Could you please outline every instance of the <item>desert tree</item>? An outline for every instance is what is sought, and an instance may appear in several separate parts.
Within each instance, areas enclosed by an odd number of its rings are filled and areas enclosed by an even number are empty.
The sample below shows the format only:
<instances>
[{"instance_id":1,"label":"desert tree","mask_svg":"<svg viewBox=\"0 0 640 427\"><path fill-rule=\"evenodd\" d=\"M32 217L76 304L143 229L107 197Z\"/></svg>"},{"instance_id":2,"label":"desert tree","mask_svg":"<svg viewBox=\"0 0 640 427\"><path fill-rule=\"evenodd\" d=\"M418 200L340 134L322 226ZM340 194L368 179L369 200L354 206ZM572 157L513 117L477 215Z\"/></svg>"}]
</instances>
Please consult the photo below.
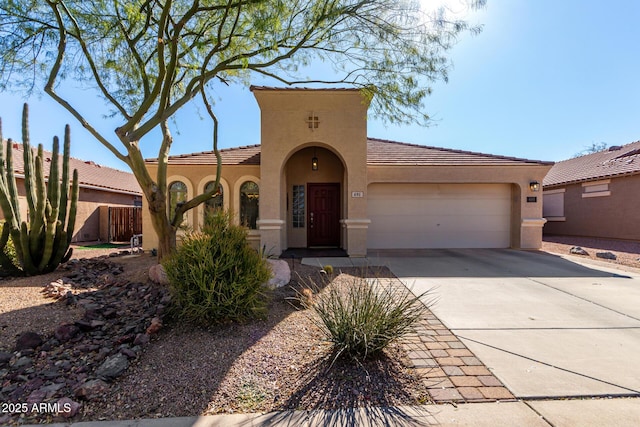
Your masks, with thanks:
<instances>
[{"instance_id":1,"label":"desert tree","mask_svg":"<svg viewBox=\"0 0 640 427\"><path fill-rule=\"evenodd\" d=\"M211 96L217 85L245 85L259 76L283 85L312 84L340 85L358 88L371 103L370 114L392 123L429 122L424 103L434 81L447 80L449 65L446 54L462 32L479 30L462 20L449 19L443 8L429 14L419 8L421 3L403 0L4 0L0 5L0 89L26 93L42 90L68 111L102 144L129 167L139 183L147 201L153 226L159 236L159 257L171 253L176 243L176 232L186 212L216 195L221 170L217 142L218 121ZM212 145L218 161L216 184L210 191L197 195L169 212L167 205L167 164L172 142L172 115L197 97L201 99L213 124ZM87 113L63 91L73 84L97 90L104 101L105 113L118 118L121 124L109 135L99 132L95 124L87 120ZM157 173L153 177L146 169L141 145L151 131L160 128ZM332 78L307 76L313 61L323 61L333 68ZM469 0L471 8L483 6L485 0Z\"/></svg>"}]
</instances>

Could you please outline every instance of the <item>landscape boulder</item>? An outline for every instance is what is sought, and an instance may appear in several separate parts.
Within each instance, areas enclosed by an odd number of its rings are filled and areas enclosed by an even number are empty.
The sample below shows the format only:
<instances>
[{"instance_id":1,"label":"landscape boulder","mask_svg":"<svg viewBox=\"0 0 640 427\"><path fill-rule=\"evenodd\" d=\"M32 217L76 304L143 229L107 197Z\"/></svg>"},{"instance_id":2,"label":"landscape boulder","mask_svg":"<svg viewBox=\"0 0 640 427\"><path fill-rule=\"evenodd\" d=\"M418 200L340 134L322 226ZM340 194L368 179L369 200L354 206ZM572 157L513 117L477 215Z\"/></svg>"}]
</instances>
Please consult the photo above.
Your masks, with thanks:
<instances>
[{"instance_id":1,"label":"landscape boulder","mask_svg":"<svg viewBox=\"0 0 640 427\"><path fill-rule=\"evenodd\" d=\"M58 326L54 332L54 335L57 340L63 343L68 341L75 337L80 330L80 328L74 324L64 324L59 326Z\"/></svg>"},{"instance_id":2,"label":"landscape boulder","mask_svg":"<svg viewBox=\"0 0 640 427\"><path fill-rule=\"evenodd\" d=\"M39 346L43 343L42 337L38 334L34 332L26 332L21 334L17 340L16 345L16 351L19 351L27 349L34 349Z\"/></svg>"},{"instance_id":3,"label":"landscape boulder","mask_svg":"<svg viewBox=\"0 0 640 427\"><path fill-rule=\"evenodd\" d=\"M109 385L101 379L95 379L84 382L73 390L76 397L83 399L88 401L93 400L105 394L109 391Z\"/></svg>"},{"instance_id":4,"label":"landscape boulder","mask_svg":"<svg viewBox=\"0 0 640 427\"><path fill-rule=\"evenodd\" d=\"M286 285L290 282L291 278L291 272L288 264L285 260L277 259L267 259L267 263L268 263L272 272L272 278L268 281L267 286L272 289L278 288Z\"/></svg>"},{"instance_id":5,"label":"landscape boulder","mask_svg":"<svg viewBox=\"0 0 640 427\"><path fill-rule=\"evenodd\" d=\"M163 285L169 285L169 281L166 273L163 266L161 264L157 264L150 267L149 272L149 279L154 282Z\"/></svg>"},{"instance_id":6,"label":"landscape boulder","mask_svg":"<svg viewBox=\"0 0 640 427\"><path fill-rule=\"evenodd\" d=\"M611 252L598 252L597 254L596 252L596 257L604 259L615 260L617 259L617 256Z\"/></svg>"},{"instance_id":7,"label":"landscape boulder","mask_svg":"<svg viewBox=\"0 0 640 427\"><path fill-rule=\"evenodd\" d=\"M589 255L587 251L582 248L578 246L575 246L570 249L570 253L572 254L579 255Z\"/></svg>"},{"instance_id":8,"label":"landscape boulder","mask_svg":"<svg viewBox=\"0 0 640 427\"><path fill-rule=\"evenodd\" d=\"M102 364L96 371L96 376L104 379L108 381L112 380L122 375L129 365L128 358L124 355L119 353L106 359Z\"/></svg>"}]
</instances>

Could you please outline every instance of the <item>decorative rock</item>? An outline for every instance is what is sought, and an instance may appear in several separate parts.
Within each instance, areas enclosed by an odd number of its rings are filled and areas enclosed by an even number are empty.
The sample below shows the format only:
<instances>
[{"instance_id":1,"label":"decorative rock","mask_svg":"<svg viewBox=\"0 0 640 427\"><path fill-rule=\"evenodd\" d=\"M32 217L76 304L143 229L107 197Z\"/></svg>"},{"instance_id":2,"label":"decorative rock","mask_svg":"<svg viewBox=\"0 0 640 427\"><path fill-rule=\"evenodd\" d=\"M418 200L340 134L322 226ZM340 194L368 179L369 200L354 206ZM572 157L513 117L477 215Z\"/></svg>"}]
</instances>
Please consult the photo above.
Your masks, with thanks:
<instances>
[{"instance_id":1,"label":"decorative rock","mask_svg":"<svg viewBox=\"0 0 640 427\"><path fill-rule=\"evenodd\" d=\"M57 327L54 333L56 339L63 343L68 341L75 337L80 330L80 328L73 324L64 324Z\"/></svg>"},{"instance_id":2,"label":"decorative rock","mask_svg":"<svg viewBox=\"0 0 640 427\"><path fill-rule=\"evenodd\" d=\"M272 289L273 289L287 285L291 279L291 272L288 264L285 260L277 259L267 259L267 263L268 263L272 272L272 278L268 281L267 286Z\"/></svg>"},{"instance_id":3,"label":"decorative rock","mask_svg":"<svg viewBox=\"0 0 640 427\"><path fill-rule=\"evenodd\" d=\"M596 257L604 259L615 260L617 259L617 256L611 252L598 252L597 254L596 252Z\"/></svg>"},{"instance_id":4,"label":"decorative rock","mask_svg":"<svg viewBox=\"0 0 640 427\"><path fill-rule=\"evenodd\" d=\"M21 334L16 343L16 351L20 351L26 349L34 349L42 344L43 341L41 336L34 332L26 332Z\"/></svg>"},{"instance_id":5,"label":"decorative rock","mask_svg":"<svg viewBox=\"0 0 640 427\"><path fill-rule=\"evenodd\" d=\"M45 393L45 399L49 399L55 395L58 391L64 387L64 384L60 383L56 384L53 384L45 386L39 389L40 391Z\"/></svg>"},{"instance_id":6,"label":"decorative rock","mask_svg":"<svg viewBox=\"0 0 640 427\"><path fill-rule=\"evenodd\" d=\"M133 344L136 345L146 345L150 340L150 339L149 335L145 333L146 334L138 334L135 338Z\"/></svg>"},{"instance_id":7,"label":"decorative rock","mask_svg":"<svg viewBox=\"0 0 640 427\"><path fill-rule=\"evenodd\" d=\"M130 359L134 359L136 357L136 353L131 349L127 348L122 348L121 350L120 348L120 353L125 355L126 357Z\"/></svg>"},{"instance_id":8,"label":"decorative rock","mask_svg":"<svg viewBox=\"0 0 640 427\"><path fill-rule=\"evenodd\" d=\"M21 357L17 360L16 361L12 367L17 370L17 369L25 367L31 367L33 363L33 359L30 358L26 356L22 356L24 357Z\"/></svg>"},{"instance_id":9,"label":"decorative rock","mask_svg":"<svg viewBox=\"0 0 640 427\"><path fill-rule=\"evenodd\" d=\"M58 279L57 281L51 282L43 288L42 292L46 297L56 299L63 299L67 297L70 292L72 294L71 290L72 284L65 284L62 279Z\"/></svg>"},{"instance_id":10,"label":"decorative rock","mask_svg":"<svg viewBox=\"0 0 640 427\"><path fill-rule=\"evenodd\" d=\"M95 328L93 325L93 321L85 320L86 319L82 319L77 321L76 320L75 324L80 330L85 331L89 331Z\"/></svg>"},{"instance_id":11,"label":"decorative rock","mask_svg":"<svg viewBox=\"0 0 640 427\"><path fill-rule=\"evenodd\" d=\"M572 254L581 255L589 255L587 251L582 248L578 246L575 246L570 249L570 253Z\"/></svg>"},{"instance_id":12,"label":"decorative rock","mask_svg":"<svg viewBox=\"0 0 640 427\"><path fill-rule=\"evenodd\" d=\"M95 379L84 382L73 390L76 397L89 401L93 400L107 393L109 389L109 385L104 381L100 379Z\"/></svg>"},{"instance_id":13,"label":"decorative rock","mask_svg":"<svg viewBox=\"0 0 640 427\"><path fill-rule=\"evenodd\" d=\"M163 266L161 264L157 264L150 267L149 272L149 279L156 283L163 285L169 285L169 281Z\"/></svg>"},{"instance_id":14,"label":"decorative rock","mask_svg":"<svg viewBox=\"0 0 640 427\"><path fill-rule=\"evenodd\" d=\"M8 352L0 351L0 367L5 365L8 364L11 359L13 355L13 354Z\"/></svg>"},{"instance_id":15,"label":"decorative rock","mask_svg":"<svg viewBox=\"0 0 640 427\"><path fill-rule=\"evenodd\" d=\"M163 326L162 321L159 317L154 317L151 322L150 326L147 328L146 332L148 335L152 335L158 333L162 327Z\"/></svg>"},{"instance_id":16,"label":"decorative rock","mask_svg":"<svg viewBox=\"0 0 640 427\"><path fill-rule=\"evenodd\" d=\"M65 418L71 418L77 414L81 406L81 404L72 400L68 397L64 397L57 401L58 407L60 412L58 414Z\"/></svg>"},{"instance_id":17,"label":"decorative rock","mask_svg":"<svg viewBox=\"0 0 640 427\"><path fill-rule=\"evenodd\" d=\"M103 378L108 381L114 379L123 374L129 365L127 357L124 355L119 353L106 359L102 364L96 371L96 376Z\"/></svg>"}]
</instances>

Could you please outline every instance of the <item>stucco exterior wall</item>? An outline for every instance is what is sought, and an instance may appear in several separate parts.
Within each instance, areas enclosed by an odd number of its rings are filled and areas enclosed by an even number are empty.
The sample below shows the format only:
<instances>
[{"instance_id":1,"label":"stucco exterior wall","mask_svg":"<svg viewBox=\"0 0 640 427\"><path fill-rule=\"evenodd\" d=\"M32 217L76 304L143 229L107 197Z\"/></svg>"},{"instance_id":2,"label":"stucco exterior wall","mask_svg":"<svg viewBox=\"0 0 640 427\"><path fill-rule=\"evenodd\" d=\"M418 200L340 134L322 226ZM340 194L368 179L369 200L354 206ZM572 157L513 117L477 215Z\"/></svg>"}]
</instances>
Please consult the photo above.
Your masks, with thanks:
<instances>
[{"instance_id":1,"label":"stucco exterior wall","mask_svg":"<svg viewBox=\"0 0 640 427\"><path fill-rule=\"evenodd\" d=\"M234 214L237 222L240 203L240 186L247 181L254 181L259 185L261 205L263 198L269 197L268 193L264 193L261 185L260 174L260 167L256 165L223 165L221 172L222 176L221 183L223 190L223 206ZM173 181L180 180L186 184L189 199L193 197L195 192L200 195L209 181L214 181L216 174L216 165L169 165L167 171L167 184L170 185ZM152 226L147 201L143 197L143 249L150 250L158 247L158 237ZM186 218L187 225L195 230L199 229L202 224L204 216L204 206L201 205L187 213ZM254 243L254 247L258 247L257 239L258 231L250 231L250 240ZM148 169L153 177L157 172L157 164L147 164Z\"/></svg>"},{"instance_id":2,"label":"stucco exterior wall","mask_svg":"<svg viewBox=\"0 0 640 427\"><path fill-rule=\"evenodd\" d=\"M76 222L72 243L91 241L96 241L100 239L100 206L133 206L136 198L139 200L141 196L104 191L81 187L79 190L79 197L76 216ZM26 221L28 212L24 181L22 178L16 178L16 182L18 189L21 220ZM2 214L0 211L0 218Z\"/></svg>"},{"instance_id":3,"label":"stucco exterior wall","mask_svg":"<svg viewBox=\"0 0 640 427\"><path fill-rule=\"evenodd\" d=\"M451 166L369 166L367 175L369 183L486 183L503 183L512 185L511 230L511 248L536 249L541 247L542 241L541 229L544 223L542 216L542 191L534 192L530 190L529 185L531 181L541 182L552 165L539 165L534 164L518 166L467 166L461 165ZM528 202L526 197L536 197L536 202Z\"/></svg>"},{"instance_id":4,"label":"stucco exterior wall","mask_svg":"<svg viewBox=\"0 0 640 427\"><path fill-rule=\"evenodd\" d=\"M638 212L640 212L640 175L630 176L610 179L609 188L610 196L582 198L583 186L579 183L556 188L565 188L564 199L564 211L565 221L549 221L544 227L544 233L550 235L568 235L619 239L640 240L640 223L638 223Z\"/></svg>"},{"instance_id":5,"label":"stucco exterior wall","mask_svg":"<svg viewBox=\"0 0 640 427\"><path fill-rule=\"evenodd\" d=\"M308 147L320 147L332 151L341 160L345 173L342 188L342 198L344 202L343 233L343 246L351 256L366 256L366 250L366 220L366 198L353 198L349 196L354 192L365 192L367 183L366 168L367 150L366 119L368 104L358 90L322 90L318 91L296 90L257 90L253 91L261 110L261 168L260 175L264 191L269 194L269 199L261 198L260 211L261 244L279 254L287 245L286 220L286 185L285 166L290 158L301 149ZM308 119L317 116L317 126L309 126Z\"/></svg>"},{"instance_id":6,"label":"stucco exterior wall","mask_svg":"<svg viewBox=\"0 0 640 427\"><path fill-rule=\"evenodd\" d=\"M328 150L324 149L315 149L311 147L307 147L297 152L288 160L285 171L287 184L286 190L287 204L286 202L287 247L307 247L307 235L308 219L305 217L305 226L300 228L293 228L293 185L304 185L306 190L308 183L339 183L342 187L342 182L344 178L344 169L340 160L335 154ZM311 160L315 155L319 161L319 166L317 171L311 171ZM345 202L341 199L341 218L345 218L346 214ZM305 216L308 216L308 206L305 206ZM305 202L308 195L305 192Z\"/></svg>"}]
</instances>

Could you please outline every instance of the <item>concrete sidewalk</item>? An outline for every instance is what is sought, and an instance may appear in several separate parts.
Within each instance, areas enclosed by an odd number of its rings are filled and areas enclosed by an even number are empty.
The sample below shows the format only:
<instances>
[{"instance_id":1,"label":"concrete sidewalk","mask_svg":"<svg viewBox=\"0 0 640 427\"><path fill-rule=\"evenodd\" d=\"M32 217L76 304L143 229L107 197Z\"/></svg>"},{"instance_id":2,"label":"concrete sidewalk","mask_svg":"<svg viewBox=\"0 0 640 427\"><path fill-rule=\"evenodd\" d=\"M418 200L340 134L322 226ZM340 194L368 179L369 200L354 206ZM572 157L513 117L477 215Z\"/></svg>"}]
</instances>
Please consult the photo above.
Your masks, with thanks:
<instances>
[{"instance_id":1,"label":"concrete sidewalk","mask_svg":"<svg viewBox=\"0 0 640 427\"><path fill-rule=\"evenodd\" d=\"M640 399L634 398L618 399L537 401L525 402L461 404L456 407L449 405L430 405L415 407L383 408L364 408L335 411L291 411L262 414L240 414L174 418L95 422L84 422L69 424L51 424L52 427L208 427L289 426L301 427L332 426L360 426L367 427L390 426L475 426L480 427L513 426L523 427L604 426L628 427L640 425Z\"/></svg>"}]
</instances>

